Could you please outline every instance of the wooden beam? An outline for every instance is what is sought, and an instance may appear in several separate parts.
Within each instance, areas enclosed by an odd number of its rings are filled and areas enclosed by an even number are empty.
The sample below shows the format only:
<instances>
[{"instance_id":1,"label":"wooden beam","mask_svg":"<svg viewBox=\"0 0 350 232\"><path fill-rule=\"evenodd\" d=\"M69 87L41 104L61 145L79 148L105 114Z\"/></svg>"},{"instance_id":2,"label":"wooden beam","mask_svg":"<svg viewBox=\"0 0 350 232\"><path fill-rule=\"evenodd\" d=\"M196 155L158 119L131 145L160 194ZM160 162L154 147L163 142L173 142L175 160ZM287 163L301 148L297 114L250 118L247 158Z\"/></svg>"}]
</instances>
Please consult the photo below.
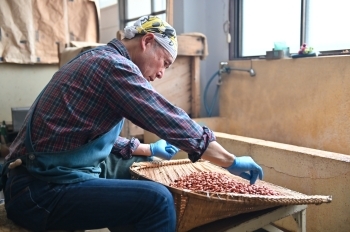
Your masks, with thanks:
<instances>
[{"instance_id":1,"label":"wooden beam","mask_svg":"<svg viewBox=\"0 0 350 232\"><path fill-rule=\"evenodd\" d=\"M199 118L200 114L200 88L200 58L198 57L192 57L191 60L191 97L192 95L191 102L191 117L194 118Z\"/></svg>"},{"instance_id":2,"label":"wooden beam","mask_svg":"<svg viewBox=\"0 0 350 232\"><path fill-rule=\"evenodd\" d=\"M178 55L191 56L203 56L204 54L204 46L203 42L202 37L198 36L186 35L179 35L177 36L178 42Z\"/></svg>"},{"instance_id":3,"label":"wooden beam","mask_svg":"<svg viewBox=\"0 0 350 232\"><path fill-rule=\"evenodd\" d=\"M122 40L124 37L124 31L122 30L118 30L116 34L116 38L119 40Z\"/></svg>"},{"instance_id":4,"label":"wooden beam","mask_svg":"<svg viewBox=\"0 0 350 232\"><path fill-rule=\"evenodd\" d=\"M172 27L173 25L173 0L167 0L166 3L166 19L167 23L171 25Z\"/></svg>"}]
</instances>

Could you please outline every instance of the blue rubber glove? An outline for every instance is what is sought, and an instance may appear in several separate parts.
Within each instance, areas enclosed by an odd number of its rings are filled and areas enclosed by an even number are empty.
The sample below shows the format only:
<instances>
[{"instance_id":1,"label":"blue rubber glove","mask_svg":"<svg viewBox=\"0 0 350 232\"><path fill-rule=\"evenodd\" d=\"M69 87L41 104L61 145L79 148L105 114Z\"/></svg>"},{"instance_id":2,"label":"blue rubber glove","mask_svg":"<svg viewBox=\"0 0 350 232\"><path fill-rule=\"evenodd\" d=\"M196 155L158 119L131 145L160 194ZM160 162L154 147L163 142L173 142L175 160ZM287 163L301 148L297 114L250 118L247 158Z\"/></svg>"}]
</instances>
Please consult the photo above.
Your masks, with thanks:
<instances>
[{"instance_id":1,"label":"blue rubber glove","mask_svg":"<svg viewBox=\"0 0 350 232\"><path fill-rule=\"evenodd\" d=\"M170 160L180 149L174 146L162 139L158 141L150 144L151 156L156 156L166 160Z\"/></svg>"},{"instance_id":2,"label":"blue rubber glove","mask_svg":"<svg viewBox=\"0 0 350 232\"><path fill-rule=\"evenodd\" d=\"M259 176L260 181L263 177L263 171L262 169L251 157L247 156L243 156L241 157L235 157L235 159L232 165L227 168L226 168L229 172L233 174L241 177L250 181L250 184L254 184Z\"/></svg>"}]
</instances>

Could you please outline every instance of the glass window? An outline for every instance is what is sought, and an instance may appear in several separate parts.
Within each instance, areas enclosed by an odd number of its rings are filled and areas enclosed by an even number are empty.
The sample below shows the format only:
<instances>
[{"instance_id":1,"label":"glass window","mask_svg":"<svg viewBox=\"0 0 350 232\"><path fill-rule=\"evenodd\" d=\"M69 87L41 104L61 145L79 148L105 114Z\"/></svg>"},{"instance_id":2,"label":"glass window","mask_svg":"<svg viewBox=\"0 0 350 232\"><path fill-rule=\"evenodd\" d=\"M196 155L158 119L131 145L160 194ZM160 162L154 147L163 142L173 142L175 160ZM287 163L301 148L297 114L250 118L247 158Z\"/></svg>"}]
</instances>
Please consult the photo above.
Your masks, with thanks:
<instances>
[{"instance_id":1,"label":"glass window","mask_svg":"<svg viewBox=\"0 0 350 232\"><path fill-rule=\"evenodd\" d=\"M252 56L265 55L267 51L271 51L274 46L274 42L285 42L290 49L291 52L297 53L300 46L300 36L301 14L300 8L301 4L301 0L283 0L283 4L281 0L243 0L242 11L242 52L241 56Z\"/></svg>"},{"instance_id":2,"label":"glass window","mask_svg":"<svg viewBox=\"0 0 350 232\"><path fill-rule=\"evenodd\" d=\"M156 15L161 18L165 20L166 20L166 12L167 0L119 0L120 5L122 10L120 11L121 19L121 27L123 27L127 25L132 25L139 17L147 15Z\"/></svg>"},{"instance_id":3,"label":"glass window","mask_svg":"<svg viewBox=\"0 0 350 232\"><path fill-rule=\"evenodd\" d=\"M151 0L141 0L143 1L137 0L127 0L127 2L126 7L127 7L126 11L126 15L127 19L138 18L142 16L151 14Z\"/></svg>"},{"instance_id":4,"label":"glass window","mask_svg":"<svg viewBox=\"0 0 350 232\"><path fill-rule=\"evenodd\" d=\"M154 4L154 7L153 12L164 11L166 10L166 0L153 0Z\"/></svg>"},{"instance_id":5,"label":"glass window","mask_svg":"<svg viewBox=\"0 0 350 232\"><path fill-rule=\"evenodd\" d=\"M134 21L130 21L126 23L126 26L130 26L134 24L136 21L137 20L132 20Z\"/></svg>"},{"instance_id":6,"label":"glass window","mask_svg":"<svg viewBox=\"0 0 350 232\"><path fill-rule=\"evenodd\" d=\"M350 1L340 0L335 0L331 2L324 0L254 0L230 0L230 33L232 40L229 46L230 52L230 59L255 57L264 55L274 47L274 42L285 42L290 49L290 53L297 53L304 42L309 46L313 47L315 51L322 51L343 50L350 49L350 32L346 26L350 19L350 14L347 14L345 9L350 9Z\"/></svg>"},{"instance_id":7,"label":"glass window","mask_svg":"<svg viewBox=\"0 0 350 232\"><path fill-rule=\"evenodd\" d=\"M166 13L162 13L164 14L158 14L157 16L163 20L166 21L167 20L166 17Z\"/></svg>"},{"instance_id":8,"label":"glass window","mask_svg":"<svg viewBox=\"0 0 350 232\"><path fill-rule=\"evenodd\" d=\"M338 0L329 1L323 0L309 0L307 5L306 18L306 43L311 46L317 51L350 49L350 31L347 27L347 25L350 21L350 14L346 12L350 7L350 1Z\"/></svg>"}]
</instances>

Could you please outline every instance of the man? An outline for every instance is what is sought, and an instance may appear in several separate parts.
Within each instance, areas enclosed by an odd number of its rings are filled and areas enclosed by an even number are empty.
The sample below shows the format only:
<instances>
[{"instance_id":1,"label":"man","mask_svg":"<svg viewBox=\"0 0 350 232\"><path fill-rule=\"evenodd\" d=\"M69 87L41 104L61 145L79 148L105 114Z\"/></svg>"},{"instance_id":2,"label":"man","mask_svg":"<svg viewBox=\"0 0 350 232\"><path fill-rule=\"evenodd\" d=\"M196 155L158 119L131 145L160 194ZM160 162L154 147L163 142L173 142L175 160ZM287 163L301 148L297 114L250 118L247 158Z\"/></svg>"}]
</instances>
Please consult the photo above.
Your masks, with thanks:
<instances>
[{"instance_id":1,"label":"man","mask_svg":"<svg viewBox=\"0 0 350 232\"><path fill-rule=\"evenodd\" d=\"M10 149L10 153L6 158L4 181L8 177L4 188L7 216L16 223L32 231L89 229L133 225L135 231L175 231L176 217L172 195L163 185L149 181L114 179L119 177L115 170L119 168L118 156L126 160L139 156L149 157L158 156L169 159L178 151L177 147L187 152L193 163L202 158L227 169L232 173L249 179L252 184L263 175L262 169L249 157L235 157L216 142L212 131L195 123L185 112L170 103L153 89L149 82L163 77L165 71L175 60L177 53L177 42L175 30L163 20L152 16L145 16L136 21L134 25L125 28L125 39L119 41L115 39L106 45L82 53L58 70L32 106L24 124ZM128 140L119 136L124 117L137 125L157 135L163 139L153 144L142 144L136 139Z\"/></svg>"}]
</instances>

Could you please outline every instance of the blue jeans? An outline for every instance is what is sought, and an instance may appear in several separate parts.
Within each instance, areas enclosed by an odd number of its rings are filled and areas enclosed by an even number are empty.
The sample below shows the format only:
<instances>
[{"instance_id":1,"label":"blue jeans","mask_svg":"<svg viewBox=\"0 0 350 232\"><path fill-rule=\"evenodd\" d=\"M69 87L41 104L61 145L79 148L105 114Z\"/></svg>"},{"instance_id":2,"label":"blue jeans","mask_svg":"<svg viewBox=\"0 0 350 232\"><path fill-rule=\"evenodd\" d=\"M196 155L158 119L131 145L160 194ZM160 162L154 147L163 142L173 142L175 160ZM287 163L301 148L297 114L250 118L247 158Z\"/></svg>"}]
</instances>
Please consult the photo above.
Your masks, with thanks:
<instances>
[{"instance_id":1,"label":"blue jeans","mask_svg":"<svg viewBox=\"0 0 350 232\"><path fill-rule=\"evenodd\" d=\"M153 232L158 231L163 232L168 231L170 232L175 231L176 223L176 215L172 196L168 189L162 185L151 181L116 179L109 179L99 178L71 184L55 184L42 181L30 175L24 167L18 167L11 171L5 187L5 205L7 212L8 218L12 220L17 224L27 229L34 231L61 230L77 230L105 228L110 228L129 225L133 225L134 231Z\"/></svg>"}]
</instances>

